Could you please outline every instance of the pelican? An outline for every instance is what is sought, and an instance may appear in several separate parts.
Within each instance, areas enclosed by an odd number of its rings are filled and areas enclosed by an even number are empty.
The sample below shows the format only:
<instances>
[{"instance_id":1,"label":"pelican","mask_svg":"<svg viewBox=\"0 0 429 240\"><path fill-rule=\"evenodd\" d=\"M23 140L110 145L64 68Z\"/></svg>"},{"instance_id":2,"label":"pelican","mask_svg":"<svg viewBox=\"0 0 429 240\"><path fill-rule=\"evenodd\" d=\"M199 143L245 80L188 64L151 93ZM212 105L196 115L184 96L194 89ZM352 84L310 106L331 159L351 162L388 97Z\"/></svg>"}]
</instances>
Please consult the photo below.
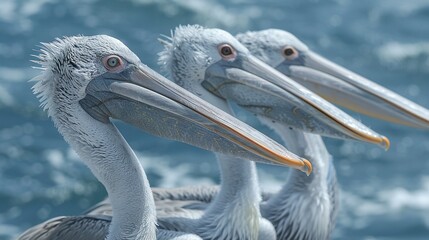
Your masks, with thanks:
<instances>
[{"instance_id":1,"label":"pelican","mask_svg":"<svg viewBox=\"0 0 429 240\"><path fill-rule=\"evenodd\" d=\"M302 128L329 135L362 140L382 145L387 145L387 139L375 133L311 92L300 86L252 56L246 48L227 32L217 29L207 29L197 26L177 27L170 42L164 42L165 48L160 54L160 63L171 79L189 91L199 96L225 111L230 113L227 100L235 101L244 107L265 115L276 121L290 121L290 127ZM206 239L276 239L275 233L259 213L259 207L260 198L255 165L247 161L230 161L222 155L217 154L221 171L221 181L220 192L197 220L191 219L184 224L183 218L179 218L181 223L174 221L178 218L170 217L162 220L162 225L169 229L195 233ZM249 211L249 205L257 209L258 215ZM235 238L225 238L236 230ZM307 214L306 208L302 208L302 216ZM215 225L214 231L206 227ZM247 221L247 229L242 223ZM259 234L255 234L259 224Z\"/></svg>"},{"instance_id":2,"label":"pelican","mask_svg":"<svg viewBox=\"0 0 429 240\"><path fill-rule=\"evenodd\" d=\"M308 47L291 34L282 30L269 29L263 31L238 34L237 39L244 45L257 57L316 93L330 101L344 106L358 112L392 122L403 124L414 127L428 128L429 118L428 110L369 80L337 65L311 51ZM258 118L265 124L274 129L286 143L288 148L296 153L305 157L311 161L314 167L313 175L308 177L295 171L291 172L285 185L277 194L263 194L265 201L261 205L261 215L272 222L277 230L277 239L328 239L334 227L338 209L338 189L334 165L321 137L317 135L302 132L297 128L290 129L287 125L272 121L258 113ZM184 187L170 190L160 189L153 189L155 198L162 200L190 200L209 203L214 199L218 191L218 187Z\"/></svg>"},{"instance_id":3,"label":"pelican","mask_svg":"<svg viewBox=\"0 0 429 240\"><path fill-rule=\"evenodd\" d=\"M244 156L250 160L291 166L307 173L311 172L311 163L289 152L283 147L257 131L176 85L141 63L138 57L119 40L105 35L92 36L67 37L48 43L44 43L40 54L35 62L40 65L41 74L34 79L35 83L33 90L60 133L105 187L112 203L113 217L94 215L55 218L32 228L21 235L18 239L202 239L196 235L171 231L157 230L155 206L147 177L135 154L110 119L118 119L140 128L152 134L184 142L209 150L232 156Z\"/></svg>"},{"instance_id":4,"label":"pelican","mask_svg":"<svg viewBox=\"0 0 429 240\"><path fill-rule=\"evenodd\" d=\"M276 29L267 29L267 30L237 34L237 39L250 50L250 52L263 61L329 101L367 115L392 122L420 128L429 128L429 111L413 102L363 77L340 66L313 52L302 42L289 32ZM314 169L312 176L307 177L292 170L287 182L280 191L261 205L262 216L269 220L275 227L278 239L329 239L334 227L337 215L339 202L339 193L334 165L321 136L302 132L268 120L260 116L261 122L275 130L281 137L288 149L299 155L304 156L312 162ZM306 209L310 214L302 215L299 209ZM319 203L309 206L308 202ZM297 215L304 216L299 219ZM296 189L308 189L306 191ZM299 198L303 201L295 201Z\"/></svg>"}]
</instances>

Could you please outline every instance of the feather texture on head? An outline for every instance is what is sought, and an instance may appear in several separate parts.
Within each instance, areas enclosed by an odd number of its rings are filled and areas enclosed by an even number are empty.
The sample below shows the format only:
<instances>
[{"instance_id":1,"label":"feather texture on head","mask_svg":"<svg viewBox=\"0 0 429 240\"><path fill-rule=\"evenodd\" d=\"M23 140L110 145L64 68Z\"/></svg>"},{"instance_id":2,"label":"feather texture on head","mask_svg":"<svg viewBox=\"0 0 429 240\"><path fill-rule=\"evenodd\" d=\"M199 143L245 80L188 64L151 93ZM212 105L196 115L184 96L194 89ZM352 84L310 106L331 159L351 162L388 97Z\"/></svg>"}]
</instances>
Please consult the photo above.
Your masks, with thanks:
<instances>
[{"instance_id":1,"label":"feather texture on head","mask_svg":"<svg viewBox=\"0 0 429 240\"><path fill-rule=\"evenodd\" d=\"M39 99L44 110L48 111L48 116L52 116L55 106L78 101L85 95L85 87L90 80L98 75L102 74L106 71L101 62L102 57L109 54L117 54L127 60L132 61L139 60L137 56L128 49L123 43L116 39L106 35L98 35L89 37L81 36L58 38L54 41L50 43L41 43L40 55L35 55L36 59L32 61L40 66L35 67L42 70L40 74L32 79L35 83L32 89Z\"/></svg>"},{"instance_id":2,"label":"feather texture on head","mask_svg":"<svg viewBox=\"0 0 429 240\"><path fill-rule=\"evenodd\" d=\"M292 34L286 31L277 29L268 29L260 31L249 31L245 33L236 34L236 38L245 46L249 49L252 54L271 66L276 66L284 60L283 51L285 47L290 46L295 48L300 52L308 50L308 47Z\"/></svg>"},{"instance_id":3,"label":"feather texture on head","mask_svg":"<svg viewBox=\"0 0 429 240\"><path fill-rule=\"evenodd\" d=\"M232 45L236 51L248 52L248 50L241 44L229 33L220 29L213 29L207 28L197 25L187 25L185 26L179 26L171 33L171 37L165 37L159 40L164 45L164 49L159 54L159 64L164 74L177 84L187 89L193 89L194 81L202 81L205 76L205 70L212 64L222 59L218 51L218 45L226 43Z\"/></svg>"}]
</instances>

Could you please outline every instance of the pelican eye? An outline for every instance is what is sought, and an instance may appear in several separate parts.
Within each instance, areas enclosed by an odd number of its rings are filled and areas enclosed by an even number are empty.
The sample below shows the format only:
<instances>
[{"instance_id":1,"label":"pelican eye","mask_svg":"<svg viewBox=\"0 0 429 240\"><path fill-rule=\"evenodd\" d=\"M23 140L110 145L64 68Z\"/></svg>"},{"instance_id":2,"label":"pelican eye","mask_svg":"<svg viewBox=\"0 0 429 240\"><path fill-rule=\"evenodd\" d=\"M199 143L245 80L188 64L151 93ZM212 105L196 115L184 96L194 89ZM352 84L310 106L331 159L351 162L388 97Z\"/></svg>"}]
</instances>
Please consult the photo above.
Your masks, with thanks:
<instances>
[{"instance_id":1,"label":"pelican eye","mask_svg":"<svg viewBox=\"0 0 429 240\"><path fill-rule=\"evenodd\" d=\"M104 56L103 61L104 67L109 71L117 71L123 68L123 64L124 65L121 57L114 55L110 55L105 57Z\"/></svg>"},{"instance_id":2,"label":"pelican eye","mask_svg":"<svg viewBox=\"0 0 429 240\"><path fill-rule=\"evenodd\" d=\"M220 46L219 44L218 50L220 54L222 57L223 58L227 60L234 59L236 56L236 52L234 48L228 44L221 44Z\"/></svg>"},{"instance_id":3,"label":"pelican eye","mask_svg":"<svg viewBox=\"0 0 429 240\"><path fill-rule=\"evenodd\" d=\"M290 46L286 46L283 50L283 54L288 60L292 60L298 57L298 51L294 48Z\"/></svg>"},{"instance_id":4,"label":"pelican eye","mask_svg":"<svg viewBox=\"0 0 429 240\"><path fill-rule=\"evenodd\" d=\"M119 58L115 57L112 57L107 60L107 64L108 66L113 68L118 66L120 63L120 62Z\"/></svg>"},{"instance_id":5,"label":"pelican eye","mask_svg":"<svg viewBox=\"0 0 429 240\"><path fill-rule=\"evenodd\" d=\"M221 48L221 54L225 56L227 56L233 54L233 49L232 51L231 47L227 46L225 46Z\"/></svg>"}]
</instances>

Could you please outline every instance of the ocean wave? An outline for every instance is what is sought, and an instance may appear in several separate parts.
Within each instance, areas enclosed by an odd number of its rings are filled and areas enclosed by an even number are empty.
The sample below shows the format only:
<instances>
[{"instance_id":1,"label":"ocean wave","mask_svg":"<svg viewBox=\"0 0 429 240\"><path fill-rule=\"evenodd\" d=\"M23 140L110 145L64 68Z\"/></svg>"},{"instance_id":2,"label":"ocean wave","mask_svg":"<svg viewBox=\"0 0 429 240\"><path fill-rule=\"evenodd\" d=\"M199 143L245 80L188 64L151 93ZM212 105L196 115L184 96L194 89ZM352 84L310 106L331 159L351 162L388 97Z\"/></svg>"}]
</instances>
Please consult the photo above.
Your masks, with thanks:
<instances>
[{"instance_id":1,"label":"ocean wave","mask_svg":"<svg viewBox=\"0 0 429 240\"><path fill-rule=\"evenodd\" d=\"M13 97L6 88L0 85L0 106L7 106L9 107L14 105L15 101Z\"/></svg>"},{"instance_id":2,"label":"ocean wave","mask_svg":"<svg viewBox=\"0 0 429 240\"><path fill-rule=\"evenodd\" d=\"M241 28L245 28L249 26L250 21L261 16L262 14L261 10L256 6L242 5L238 8L231 8L231 3L227 2L223 5L217 1L209 0L210 1L190 0L185 1L175 0L171 1L167 0L129 0L137 4L148 5L156 4L166 15L171 17L187 11L194 13L196 15L195 20L203 25L230 28L236 27Z\"/></svg>"},{"instance_id":3,"label":"ocean wave","mask_svg":"<svg viewBox=\"0 0 429 240\"><path fill-rule=\"evenodd\" d=\"M386 0L384 1L378 1L377 4L376 11L380 14L387 14L400 15L398 16L404 17L412 15L418 11L423 10L421 9L429 8L429 2L426 0L410 0L406 1L398 0Z\"/></svg>"},{"instance_id":4,"label":"ocean wave","mask_svg":"<svg viewBox=\"0 0 429 240\"><path fill-rule=\"evenodd\" d=\"M1 83L6 82L24 82L28 81L33 77L35 76L37 71L34 69L27 67L20 68L6 67L0 67L0 81Z\"/></svg>"},{"instance_id":5,"label":"ocean wave","mask_svg":"<svg viewBox=\"0 0 429 240\"><path fill-rule=\"evenodd\" d=\"M426 225L426 228L429 228L429 219L426 215L429 210L429 176L425 176L421 178L420 186L418 189L412 190L397 186L392 186L372 192L371 197L366 193L342 189L341 196L340 222L338 222L338 229L353 229L365 233L372 231L370 229L378 228L379 233L384 232L384 236L389 236L389 224L395 225L407 220L416 222L412 224ZM408 229L397 229L398 232L404 233ZM337 234L342 235L338 231Z\"/></svg>"},{"instance_id":6,"label":"ocean wave","mask_svg":"<svg viewBox=\"0 0 429 240\"><path fill-rule=\"evenodd\" d=\"M11 28L16 32L29 31L33 29L33 22L31 21L31 17L36 14L40 12L43 6L48 3L56 2L58 0L41 0L25 1L5 0L0 1L0 23L2 22L6 23L10 26L14 26Z\"/></svg>"},{"instance_id":7,"label":"ocean wave","mask_svg":"<svg viewBox=\"0 0 429 240\"><path fill-rule=\"evenodd\" d=\"M122 1L122 4L131 4L143 6L155 6L168 17L174 17L186 13L190 13L193 20L203 25L227 28L247 28L251 21L261 16L262 12L257 6L246 4L236 4L229 2L222 3L212 0L207 1L191 0L185 1L175 0L171 1L167 0L129 0L127 1ZM32 17L42 12L43 7L48 4L60 5L62 6L54 9L56 14L64 14L64 10L69 9L75 9L74 14L79 15L88 27L94 27L98 25L97 8L100 4L107 5L116 3L103 1L87 1L83 0L77 1L70 0L64 1L50 0L17 1L11 0L5 0L0 2L0 22L13 25L13 32L31 31L33 27Z\"/></svg>"},{"instance_id":8,"label":"ocean wave","mask_svg":"<svg viewBox=\"0 0 429 240\"><path fill-rule=\"evenodd\" d=\"M16 42L10 43L1 43L0 41L0 56L1 56L7 59L7 58L14 57L18 57L18 58L22 56L24 51L24 48L22 44Z\"/></svg>"},{"instance_id":9,"label":"ocean wave","mask_svg":"<svg viewBox=\"0 0 429 240\"><path fill-rule=\"evenodd\" d=\"M0 67L0 106L14 107L14 105L21 104L26 101L34 103L34 97L31 93L30 87L28 85L28 81L37 75L37 70L33 69L29 67L16 68L12 67L6 67L2 66L4 67Z\"/></svg>"},{"instance_id":10,"label":"ocean wave","mask_svg":"<svg viewBox=\"0 0 429 240\"><path fill-rule=\"evenodd\" d=\"M173 166L168 163L172 162L172 156L161 156L157 155L145 154L137 152L137 154L142 165L146 172L160 176L160 179L158 180L156 185L159 187L169 187L188 186L195 185L195 181L200 185L211 185L215 184L213 180L208 177L199 177L195 176L195 168L192 167L194 164L188 162L182 163L177 166Z\"/></svg>"},{"instance_id":11,"label":"ocean wave","mask_svg":"<svg viewBox=\"0 0 429 240\"><path fill-rule=\"evenodd\" d=\"M53 0L43 0L23 1L7 0L3 0L0 4L0 19L6 22L12 23L29 17L39 12L43 6L47 3L56 2Z\"/></svg>"},{"instance_id":12,"label":"ocean wave","mask_svg":"<svg viewBox=\"0 0 429 240\"><path fill-rule=\"evenodd\" d=\"M390 42L383 45L379 48L377 52L379 57L383 62L388 63L396 63L410 59L415 59L422 56L429 57L429 42L411 43Z\"/></svg>"},{"instance_id":13,"label":"ocean wave","mask_svg":"<svg viewBox=\"0 0 429 240\"><path fill-rule=\"evenodd\" d=\"M0 222L0 239L4 238L5 239L11 239L19 234L21 230L17 227L12 225L6 224L1 224Z\"/></svg>"},{"instance_id":14,"label":"ocean wave","mask_svg":"<svg viewBox=\"0 0 429 240\"><path fill-rule=\"evenodd\" d=\"M419 189L411 191L401 187L397 187L390 189L385 190L380 192L377 197L379 202L385 206L388 211L392 213L399 212L405 209L413 209L418 210L424 212L429 212L429 176L422 176L420 185Z\"/></svg>"}]
</instances>

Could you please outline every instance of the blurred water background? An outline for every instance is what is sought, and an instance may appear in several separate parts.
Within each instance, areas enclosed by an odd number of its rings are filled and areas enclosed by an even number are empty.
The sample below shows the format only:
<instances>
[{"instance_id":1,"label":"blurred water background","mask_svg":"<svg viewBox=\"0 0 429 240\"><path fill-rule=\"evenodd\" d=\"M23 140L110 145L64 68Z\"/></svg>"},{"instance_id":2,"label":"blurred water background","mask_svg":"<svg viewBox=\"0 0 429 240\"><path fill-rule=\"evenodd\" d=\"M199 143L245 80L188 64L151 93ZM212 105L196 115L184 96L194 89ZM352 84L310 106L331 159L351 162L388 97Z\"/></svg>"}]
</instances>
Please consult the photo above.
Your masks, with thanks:
<instances>
[{"instance_id":1,"label":"blurred water background","mask_svg":"<svg viewBox=\"0 0 429 240\"><path fill-rule=\"evenodd\" d=\"M286 0L224 0L218 1L180 0L112 0L0 0L0 239L11 239L25 229L49 218L61 215L76 215L106 197L105 190L60 136L32 93L30 79L39 72L31 68L30 55L37 52L39 42L48 42L57 37L81 34L85 35L106 34L119 38L148 65L158 71L157 54L162 47L157 41L159 34L169 35L171 29L180 24L199 24L205 26L222 28L233 33L270 28L286 29L295 34L317 52L334 61L383 85L424 106L429 107L429 0L360 0L304 0L298 1ZM353 114L373 129L389 137L392 143L389 152L368 144L327 139L328 148L334 157L342 193L342 206L333 239L429 239L429 132L395 125ZM152 185L168 187L219 182L218 171L214 157L211 153L182 144L153 137L123 124L118 123L120 129L133 148L139 155ZM287 169L259 165L260 180L264 190L277 190L286 179ZM244 116L249 122L274 138L279 139L266 128L262 128L252 116Z\"/></svg>"}]
</instances>

